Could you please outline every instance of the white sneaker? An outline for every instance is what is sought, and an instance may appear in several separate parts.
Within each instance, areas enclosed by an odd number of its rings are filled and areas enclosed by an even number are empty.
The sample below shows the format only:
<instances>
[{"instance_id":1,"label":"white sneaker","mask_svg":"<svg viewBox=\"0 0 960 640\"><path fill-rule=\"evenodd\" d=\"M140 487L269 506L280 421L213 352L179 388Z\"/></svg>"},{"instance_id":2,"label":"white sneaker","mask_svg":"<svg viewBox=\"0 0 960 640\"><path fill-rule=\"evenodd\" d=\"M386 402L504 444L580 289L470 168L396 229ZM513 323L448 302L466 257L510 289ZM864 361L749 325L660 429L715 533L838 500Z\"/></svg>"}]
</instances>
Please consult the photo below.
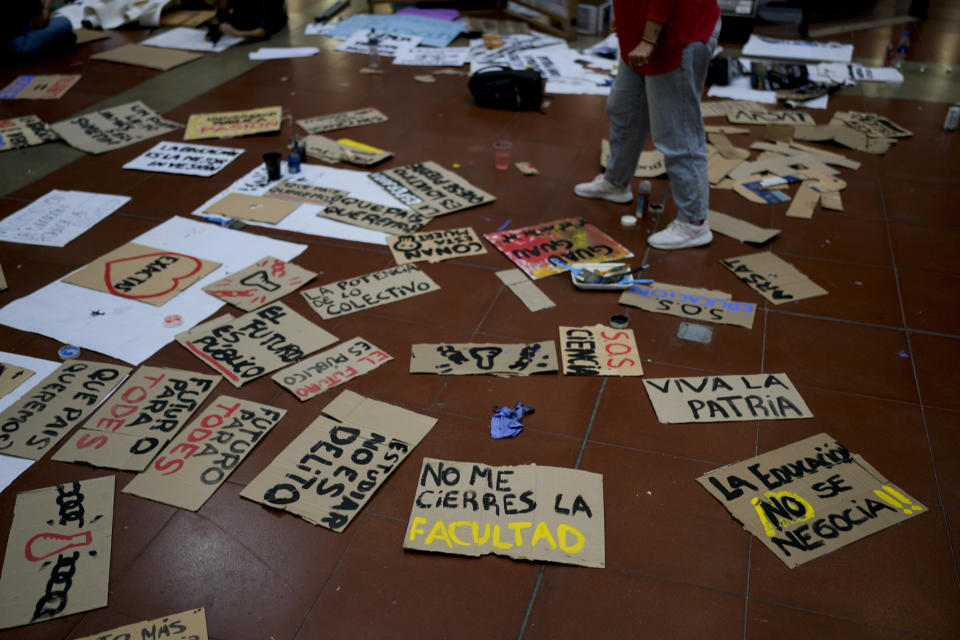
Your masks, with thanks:
<instances>
[{"instance_id":1,"label":"white sneaker","mask_svg":"<svg viewBox=\"0 0 960 640\"><path fill-rule=\"evenodd\" d=\"M647 241L649 245L657 249L666 250L674 250L701 246L709 244L712 240L713 236L707 221L704 221L702 225L695 225L675 219L663 230L649 236Z\"/></svg>"},{"instance_id":2,"label":"white sneaker","mask_svg":"<svg viewBox=\"0 0 960 640\"><path fill-rule=\"evenodd\" d=\"M633 195L629 186L623 187L618 187L605 179L604 174L599 174L590 182L581 183L576 185L574 189L575 194L581 197L588 198L603 199L617 203L625 203L633 201Z\"/></svg>"}]
</instances>

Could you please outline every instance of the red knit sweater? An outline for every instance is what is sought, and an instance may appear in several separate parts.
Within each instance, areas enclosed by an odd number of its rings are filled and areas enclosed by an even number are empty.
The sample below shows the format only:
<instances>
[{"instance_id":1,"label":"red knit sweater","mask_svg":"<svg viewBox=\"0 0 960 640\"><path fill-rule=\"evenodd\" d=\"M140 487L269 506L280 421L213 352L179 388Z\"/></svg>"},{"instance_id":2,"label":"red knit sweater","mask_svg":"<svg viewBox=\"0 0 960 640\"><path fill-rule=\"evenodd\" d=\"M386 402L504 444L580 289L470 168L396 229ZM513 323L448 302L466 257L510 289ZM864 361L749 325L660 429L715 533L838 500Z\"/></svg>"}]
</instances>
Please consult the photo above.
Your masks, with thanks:
<instances>
[{"instance_id":1,"label":"red knit sweater","mask_svg":"<svg viewBox=\"0 0 960 640\"><path fill-rule=\"evenodd\" d=\"M716 0L614 0L614 10L621 57L625 64L628 55L641 41L647 19L665 24L649 62L637 70L644 75L654 75L671 71L679 67L683 50L689 44L696 41L706 42L710 36L720 15L720 10Z\"/></svg>"}]
</instances>

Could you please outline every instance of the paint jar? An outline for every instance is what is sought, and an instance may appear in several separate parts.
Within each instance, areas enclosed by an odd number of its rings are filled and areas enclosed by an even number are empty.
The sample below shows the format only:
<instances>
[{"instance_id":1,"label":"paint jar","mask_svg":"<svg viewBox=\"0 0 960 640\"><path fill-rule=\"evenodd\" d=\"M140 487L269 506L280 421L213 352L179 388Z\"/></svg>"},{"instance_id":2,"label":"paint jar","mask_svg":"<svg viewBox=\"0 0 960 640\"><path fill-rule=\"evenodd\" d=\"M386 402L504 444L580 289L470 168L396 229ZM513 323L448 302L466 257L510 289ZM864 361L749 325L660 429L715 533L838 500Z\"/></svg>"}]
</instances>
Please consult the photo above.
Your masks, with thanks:
<instances>
[{"instance_id":1,"label":"paint jar","mask_svg":"<svg viewBox=\"0 0 960 640\"><path fill-rule=\"evenodd\" d=\"M268 180L271 181L279 180L281 176L281 169L282 153L271 152L263 154L263 159L267 170Z\"/></svg>"},{"instance_id":2,"label":"paint jar","mask_svg":"<svg viewBox=\"0 0 960 640\"><path fill-rule=\"evenodd\" d=\"M510 167L510 162L512 143L506 140L498 140L493 143L494 157L494 165L497 170L506 170Z\"/></svg>"},{"instance_id":3,"label":"paint jar","mask_svg":"<svg viewBox=\"0 0 960 640\"><path fill-rule=\"evenodd\" d=\"M503 47L504 43L500 35L494 34L491 34L482 36L483 46L488 49L498 49Z\"/></svg>"},{"instance_id":4,"label":"paint jar","mask_svg":"<svg viewBox=\"0 0 960 640\"><path fill-rule=\"evenodd\" d=\"M649 204L652 188L650 181L644 180L639 183L636 210L635 216L639 219L645 219L648 215Z\"/></svg>"},{"instance_id":5,"label":"paint jar","mask_svg":"<svg viewBox=\"0 0 960 640\"><path fill-rule=\"evenodd\" d=\"M956 131L960 122L960 104L954 104L948 109L944 123L944 130L949 131Z\"/></svg>"}]
</instances>

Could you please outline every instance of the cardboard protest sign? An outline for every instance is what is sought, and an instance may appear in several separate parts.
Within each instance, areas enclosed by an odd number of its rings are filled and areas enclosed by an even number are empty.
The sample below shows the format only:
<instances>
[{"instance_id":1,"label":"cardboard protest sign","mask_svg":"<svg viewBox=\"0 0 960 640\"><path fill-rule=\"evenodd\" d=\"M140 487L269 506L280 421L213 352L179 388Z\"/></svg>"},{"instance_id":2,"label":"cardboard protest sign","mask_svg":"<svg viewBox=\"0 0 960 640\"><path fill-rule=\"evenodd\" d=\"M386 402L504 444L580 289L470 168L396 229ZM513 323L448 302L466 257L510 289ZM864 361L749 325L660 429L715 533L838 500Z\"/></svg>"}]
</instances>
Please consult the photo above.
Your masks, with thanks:
<instances>
[{"instance_id":1,"label":"cardboard protest sign","mask_svg":"<svg viewBox=\"0 0 960 640\"><path fill-rule=\"evenodd\" d=\"M636 285L622 293L618 303L639 308L647 311L669 315L685 319L731 325L752 329L756 311L756 305L748 302L736 302L729 299L729 293L724 297L710 295L711 292L690 292L684 288L669 284L657 282L650 285Z\"/></svg>"},{"instance_id":2,"label":"cardboard protest sign","mask_svg":"<svg viewBox=\"0 0 960 640\"><path fill-rule=\"evenodd\" d=\"M81 75L21 75L0 91L0 99L59 99L80 79Z\"/></svg>"},{"instance_id":3,"label":"cardboard protest sign","mask_svg":"<svg viewBox=\"0 0 960 640\"><path fill-rule=\"evenodd\" d=\"M302 401L306 401L328 390L366 373L393 359L390 355L360 337L356 337L284 369L273 375L272 380L284 387Z\"/></svg>"},{"instance_id":4,"label":"cardboard protest sign","mask_svg":"<svg viewBox=\"0 0 960 640\"><path fill-rule=\"evenodd\" d=\"M602 475L586 471L530 464L517 466L494 467L479 463L444 461L425 456L403 545L405 549L471 556L475 557L491 553L519 559L552 562L602 568L605 564L605 544L603 482Z\"/></svg>"},{"instance_id":5,"label":"cardboard protest sign","mask_svg":"<svg viewBox=\"0 0 960 640\"><path fill-rule=\"evenodd\" d=\"M10 628L44 621L105 606L108 601L108 583L112 541L114 493L114 479L113 475L79 482L71 482L45 488L22 492L17 495L0 581L0 628Z\"/></svg>"},{"instance_id":6,"label":"cardboard protest sign","mask_svg":"<svg viewBox=\"0 0 960 640\"><path fill-rule=\"evenodd\" d=\"M755 536L791 569L927 511L925 507L883 476L859 455L852 452L826 433L822 433L743 461L728 465L698 477L697 481Z\"/></svg>"},{"instance_id":7,"label":"cardboard protest sign","mask_svg":"<svg viewBox=\"0 0 960 640\"><path fill-rule=\"evenodd\" d=\"M728 122L732 124L749 124L753 125L766 124L785 124L803 126L811 126L816 124L814 120L809 114L799 111L739 109L727 114Z\"/></svg>"},{"instance_id":8,"label":"cardboard protest sign","mask_svg":"<svg viewBox=\"0 0 960 640\"><path fill-rule=\"evenodd\" d=\"M370 178L398 200L415 211L429 217L435 217L494 202L495 197L471 184L455 173L432 161L427 161L368 174Z\"/></svg>"},{"instance_id":9,"label":"cardboard protest sign","mask_svg":"<svg viewBox=\"0 0 960 640\"><path fill-rule=\"evenodd\" d=\"M416 232L430 221L429 217L415 211L375 203L348 196L344 196L326 205L317 215L342 222L391 234L404 233L408 234Z\"/></svg>"},{"instance_id":10,"label":"cardboard protest sign","mask_svg":"<svg viewBox=\"0 0 960 640\"><path fill-rule=\"evenodd\" d=\"M141 367L108 399L99 407L82 428L78 429L51 458L56 461L85 463L100 467L136 471L143 471L167 442L175 436L222 379L218 376L168 368Z\"/></svg>"},{"instance_id":11,"label":"cardboard protest sign","mask_svg":"<svg viewBox=\"0 0 960 640\"><path fill-rule=\"evenodd\" d=\"M171 614L155 619L123 626L80 638L77 640L141 640L149 638L166 638L170 640L208 640L204 608L198 609Z\"/></svg>"},{"instance_id":12,"label":"cardboard protest sign","mask_svg":"<svg viewBox=\"0 0 960 640\"><path fill-rule=\"evenodd\" d=\"M126 44L119 47L91 55L91 59L102 60L135 66L144 67L164 71L197 59L203 57L204 54L174 49L166 49L138 44Z\"/></svg>"},{"instance_id":13,"label":"cardboard protest sign","mask_svg":"<svg viewBox=\"0 0 960 640\"><path fill-rule=\"evenodd\" d=\"M81 269L63 278L62 282L68 283L157 306L161 306L197 281L219 267L220 263L171 251L166 251L133 243L128 243L98 258Z\"/></svg>"},{"instance_id":14,"label":"cardboard protest sign","mask_svg":"<svg viewBox=\"0 0 960 640\"><path fill-rule=\"evenodd\" d=\"M344 391L322 410L328 417L320 416L305 429L240 493L242 497L295 514L312 523L340 533L391 474L434 426L436 419L386 403L366 398L350 391Z\"/></svg>"},{"instance_id":15,"label":"cardboard protest sign","mask_svg":"<svg viewBox=\"0 0 960 640\"><path fill-rule=\"evenodd\" d=\"M311 134L318 134L328 131L365 125L379 123L387 121L388 117L376 108L364 108L360 109L297 120L298 125Z\"/></svg>"},{"instance_id":16,"label":"cardboard protest sign","mask_svg":"<svg viewBox=\"0 0 960 640\"><path fill-rule=\"evenodd\" d=\"M306 290L301 293L313 309L325 320L405 299L440 289L438 285L414 264L407 264Z\"/></svg>"},{"instance_id":17,"label":"cardboard protest sign","mask_svg":"<svg viewBox=\"0 0 960 640\"><path fill-rule=\"evenodd\" d=\"M282 106L271 106L257 109L223 112L192 114L189 119L183 140L189 140L209 138L225 138L275 132L280 130L282 117Z\"/></svg>"},{"instance_id":18,"label":"cardboard protest sign","mask_svg":"<svg viewBox=\"0 0 960 640\"><path fill-rule=\"evenodd\" d=\"M152 148L122 166L126 169L209 177L217 173L243 153L244 149L196 144L187 144L170 141L161 141Z\"/></svg>"},{"instance_id":19,"label":"cardboard protest sign","mask_svg":"<svg viewBox=\"0 0 960 640\"><path fill-rule=\"evenodd\" d=\"M524 376L537 373L551 373L559 370L555 344L552 339L524 344L485 344L481 343L439 344L420 343L412 345L410 367L410 373L424 373L446 375L466 375L489 374L501 376Z\"/></svg>"},{"instance_id":20,"label":"cardboard protest sign","mask_svg":"<svg viewBox=\"0 0 960 640\"><path fill-rule=\"evenodd\" d=\"M303 359L307 355L337 341L336 337L308 320L280 302L274 302L257 310L214 326L209 322L201 329L196 329L176 335L178 342L237 387L261 376Z\"/></svg>"},{"instance_id":21,"label":"cardboard protest sign","mask_svg":"<svg viewBox=\"0 0 960 640\"><path fill-rule=\"evenodd\" d=\"M534 312L545 309L555 307L555 303L544 293L519 269L509 269L496 272L497 277L508 287L513 294L517 296L530 311Z\"/></svg>"},{"instance_id":22,"label":"cardboard protest sign","mask_svg":"<svg viewBox=\"0 0 960 640\"><path fill-rule=\"evenodd\" d=\"M476 232L469 227L397 235L387 238L387 244L397 264L404 264L423 261L434 263L453 258L485 254L487 251Z\"/></svg>"},{"instance_id":23,"label":"cardboard protest sign","mask_svg":"<svg viewBox=\"0 0 960 640\"><path fill-rule=\"evenodd\" d=\"M563 268L550 263L549 258L558 257L568 263L595 263L611 261L632 257L633 253L593 225L578 217L552 221L531 226L483 234L485 238L534 280L565 272Z\"/></svg>"},{"instance_id":24,"label":"cardboard protest sign","mask_svg":"<svg viewBox=\"0 0 960 640\"><path fill-rule=\"evenodd\" d=\"M708 222L712 231L723 234L745 243L764 244L781 233L780 229L766 229L726 214L711 210L708 213Z\"/></svg>"},{"instance_id":25,"label":"cardboard protest sign","mask_svg":"<svg viewBox=\"0 0 960 640\"><path fill-rule=\"evenodd\" d=\"M720 261L723 265L749 286L772 303L779 304L828 294L828 291L819 286L790 264L770 252L765 252L736 257Z\"/></svg>"},{"instance_id":26,"label":"cardboard protest sign","mask_svg":"<svg viewBox=\"0 0 960 640\"><path fill-rule=\"evenodd\" d=\"M330 164L335 164L344 160L343 151L343 146L333 139L320 135L308 135L305 140L305 150L308 157L321 160Z\"/></svg>"},{"instance_id":27,"label":"cardboard protest sign","mask_svg":"<svg viewBox=\"0 0 960 640\"><path fill-rule=\"evenodd\" d=\"M645 178L658 177L666 173L665 158L661 151L656 150L651 151L642 151L638 161L638 165L634 173L634 177ZM610 152L610 145L607 139L601 140L601 153L600 162L602 167L606 169L609 158Z\"/></svg>"},{"instance_id":28,"label":"cardboard protest sign","mask_svg":"<svg viewBox=\"0 0 960 640\"><path fill-rule=\"evenodd\" d=\"M23 116L23 117L0 120L0 151L6 151L35 146L60 139L59 137L48 124L42 121L34 115Z\"/></svg>"},{"instance_id":29,"label":"cardboard protest sign","mask_svg":"<svg viewBox=\"0 0 960 640\"><path fill-rule=\"evenodd\" d=\"M392 152L346 138L335 140L316 134L306 136L305 147L307 156L332 164L343 161L360 166L371 166L389 158L393 156Z\"/></svg>"},{"instance_id":30,"label":"cardboard protest sign","mask_svg":"<svg viewBox=\"0 0 960 640\"><path fill-rule=\"evenodd\" d=\"M38 460L72 430L78 424L116 387L122 382L131 371L130 367L79 360L72 360L62 365L0 414L0 453L34 460Z\"/></svg>"},{"instance_id":31,"label":"cardboard protest sign","mask_svg":"<svg viewBox=\"0 0 960 640\"><path fill-rule=\"evenodd\" d=\"M52 129L71 146L91 154L98 154L128 146L149 138L165 134L183 126L163 118L140 101L128 103L73 117L53 124Z\"/></svg>"},{"instance_id":32,"label":"cardboard protest sign","mask_svg":"<svg viewBox=\"0 0 960 640\"><path fill-rule=\"evenodd\" d=\"M29 369L0 361L0 399L14 390L27 380L33 376L35 372Z\"/></svg>"},{"instance_id":33,"label":"cardboard protest sign","mask_svg":"<svg viewBox=\"0 0 960 640\"><path fill-rule=\"evenodd\" d=\"M329 204L345 196L350 195L348 191L341 190L298 182L289 179L276 183L263 195L267 197L323 205Z\"/></svg>"},{"instance_id":34,"label":"cardboard protest sign","mask_svg":"<svg viewBox=\"0 0 960 640\"><path fill-rule=\"evenodd\" d=\"M894 122L882 116L876 114L851 111L840 111L833 114L831 125L836 121L842 122L846 126L861 132L872 138L891 138L912 137L912 133Z\"/></svg>"},{"instance_id":35,"label":"cardboard protest sign","mask_svg":"<svg viewBox=\"0 0 960 640\"><path fill-rule=\"evenodd\" d=\"M644 374L633 331L629 329L617 329L599 324L593 326L575 327L559 326L560 344L564 375L587 376L640 376Z\"/></svg>"},{"instance_id":36,"label":"cardboard protest sign","mask_svg":"<svg viewBox=\"0 0 960 640\"><path fill-rule=\"evenodd\" d=\"M152 464L128 483L122 492L193 511L197 511L259 442L286 415L286 410L254 402L221 395L168 444Z\"/></svg>"},{"instance_id":37,"label":"cardboard protest sign","mask_svg":"<svg viewBox=\"0 0 960 640\"><path fill-rule=\"evenodd\" d=\"M280 299L314 278L317 274L292 263L268 256L247 267L203 288L205 292L245 311L251 311L263 305Z\"/></svg>"},{"instance_id":38,"label":"cardboard protest sign","mask_svg":"<svg viewBox=\"0 0 960 640\"><path fill-rule=\"evenodd\" d=\"M760 374L643 379L646 391L661 423L723 422L749 420L771 420L809 418L813 415L794 386L785 373L764 373Z\"/></svg>"},{"instance_id":39,"label":"cardboard protest sign","mask_svg":"<svg viewBox=\"0 0 960 640\"><path fill-rule=\"evenodd\" d=\"M277 224L299 207L299 203L277 199L238 193L228 193L225 197L209 205L203 212L234 218L272 224Z\"/></svg>"}]
</instances>

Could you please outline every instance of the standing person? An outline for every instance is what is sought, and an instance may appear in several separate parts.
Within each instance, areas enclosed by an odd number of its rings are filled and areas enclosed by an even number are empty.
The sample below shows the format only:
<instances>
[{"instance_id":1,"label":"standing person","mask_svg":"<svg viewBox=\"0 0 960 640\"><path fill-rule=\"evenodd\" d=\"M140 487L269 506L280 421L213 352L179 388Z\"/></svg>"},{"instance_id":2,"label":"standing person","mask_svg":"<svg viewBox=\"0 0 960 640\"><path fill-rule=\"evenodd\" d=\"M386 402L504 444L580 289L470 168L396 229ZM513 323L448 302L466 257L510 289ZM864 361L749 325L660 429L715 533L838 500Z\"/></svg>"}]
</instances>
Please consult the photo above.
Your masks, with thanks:
<instances>
[{"instance_id":1,"label":"standing person","mask_svg":"<svg viewBox=\"0 0 960 640\"><path fill-rule=\"evenodd\" d=\"M4 62L19 63L50 56L66 53L74 47L76 40L70 21L63 17L50 17L52 0L15 0L4 7L3 21L0 25L0 55Z\"/></svg>"},{"instance_id":2,"label":"standing person","mask_svg":"<svg viewBox=\"0 0 960 640\"><path fill-rule=\"evenodd\" d=\"M252 39L267 39L282 29L287 24L287 14L284 0L206 0L207 3L217 8L217 17L219 21L219 30L221 34L237 36Z\"/></svg>"},{"instance_id":3,"label":"standing person","mask_svg":"<svg viewBox=\"0 0 960 640\"><path fill-rule=\"evenodd\" d=\"M709 62L716 45L720 27L718 0L614 0L614 12L621 55L620 67L606 104L606 113L610 121L610 154L606 170L592 181L576 185L574 191L578 196L624 203L632 201L633 195L629 185L637 166L640 154L649 135L664 156L674 200L678 208L678 218L664 229L648 237L648 244L659 249L679 249L706 245L713 239L707 220L709 186L705 138L700 102Z\"/></svg>"}]
</instances>

